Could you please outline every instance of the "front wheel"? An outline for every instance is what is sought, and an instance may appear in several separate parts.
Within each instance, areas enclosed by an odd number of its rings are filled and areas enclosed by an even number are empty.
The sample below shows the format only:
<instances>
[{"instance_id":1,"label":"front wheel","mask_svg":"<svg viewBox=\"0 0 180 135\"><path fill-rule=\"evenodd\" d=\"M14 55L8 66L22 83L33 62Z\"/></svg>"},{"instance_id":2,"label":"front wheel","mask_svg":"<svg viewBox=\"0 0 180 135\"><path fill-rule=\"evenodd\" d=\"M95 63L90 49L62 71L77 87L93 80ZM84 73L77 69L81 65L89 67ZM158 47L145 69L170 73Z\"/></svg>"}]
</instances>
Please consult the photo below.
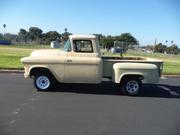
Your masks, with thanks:
<instances>
[{"instance_id":1,"label":"front wheel","mask_svg":"<svg viewBox=\"0 0 180 135\"><path fill-rule=\"evenodd\" d=\"M125 78L122 83L121 86L121 87L123 94L130 95L131 96L138 95L139 94L141 90L142 84L141 80L139 78L131 77L129 78Z\"/></svg>"},{"instance_id":2,"label":"front wheel","mask_svg":"<svg viewBox=\"0 0 180 135\"><path fill-rule=\"evenodd\" d=\"M52 87L52 82L53 84L51 76L47 74L38 74L40 75L36 75L34 81L34 85L37 90L43 91L48 90Z\"/></svg>"}]
</instances>

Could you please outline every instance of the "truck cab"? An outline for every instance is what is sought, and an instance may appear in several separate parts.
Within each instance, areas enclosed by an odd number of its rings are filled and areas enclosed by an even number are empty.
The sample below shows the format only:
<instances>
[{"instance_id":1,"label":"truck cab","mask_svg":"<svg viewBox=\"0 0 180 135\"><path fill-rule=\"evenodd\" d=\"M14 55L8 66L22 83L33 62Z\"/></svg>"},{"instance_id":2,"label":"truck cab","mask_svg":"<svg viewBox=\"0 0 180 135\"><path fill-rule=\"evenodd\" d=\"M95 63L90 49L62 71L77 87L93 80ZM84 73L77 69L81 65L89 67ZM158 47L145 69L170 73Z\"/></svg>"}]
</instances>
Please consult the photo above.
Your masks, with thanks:
<instances>
[{"instance_id":1,"label":"truck cab","mask_svg":"<svg viewBox=\"0 0 180 135\"><path fill-rule=\"evenodd\" d=\"M91 35L87 36L79 35L71 35L66 43L62 52L59 53L65 53L66 55L65 60L64 75L65 73L64 82L67 83L100 83L102 74L102 65L100 51L98 42L95 36Z\"/></svg>"}]
</instances>

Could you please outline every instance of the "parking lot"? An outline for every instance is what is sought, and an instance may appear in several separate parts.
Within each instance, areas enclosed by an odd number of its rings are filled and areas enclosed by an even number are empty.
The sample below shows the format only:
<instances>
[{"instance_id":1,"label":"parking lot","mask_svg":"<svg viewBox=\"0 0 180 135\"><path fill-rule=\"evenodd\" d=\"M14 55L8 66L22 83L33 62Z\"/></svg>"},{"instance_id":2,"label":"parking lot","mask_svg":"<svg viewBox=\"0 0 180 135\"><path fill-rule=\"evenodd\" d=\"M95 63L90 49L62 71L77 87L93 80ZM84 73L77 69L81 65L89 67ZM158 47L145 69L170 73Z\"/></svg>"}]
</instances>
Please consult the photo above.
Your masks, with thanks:
<instances>
[{"instance_id":1,"label":"parking lot","mask_svg":"<svg viewBox=\"0 0 180 135\"><path fill-rule=\"evenodd\" d=\"M160 83L156 85L145 85L143 93L141 96L133 97L125 96L121 94L119 87L109 83L103 83L98 85L78 84L73 84L59 85L54 91L38 92L33 88L32 80L28 79L24 79L23 74L7 73L0 73L0 135L121 135L139 135L143 134L148 135L180 135L180 78L171 78L161 79Z\"/></svg>"}]
</instances>

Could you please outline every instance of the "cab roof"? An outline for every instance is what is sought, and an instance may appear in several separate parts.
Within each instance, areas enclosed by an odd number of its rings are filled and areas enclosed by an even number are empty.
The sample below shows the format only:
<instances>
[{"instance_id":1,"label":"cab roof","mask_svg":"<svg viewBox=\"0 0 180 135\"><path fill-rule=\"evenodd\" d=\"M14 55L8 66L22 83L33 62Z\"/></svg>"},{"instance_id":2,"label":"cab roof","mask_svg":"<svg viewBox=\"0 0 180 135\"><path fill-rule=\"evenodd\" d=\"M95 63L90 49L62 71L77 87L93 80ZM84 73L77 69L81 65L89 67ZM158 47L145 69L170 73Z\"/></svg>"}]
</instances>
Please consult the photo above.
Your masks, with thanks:
<instances>
[{"instance_id":1,"label":"cab roof","mask_svg":"<svg viewBox=\"0 0 180 135\"><path fill-rule=\"evenodd\" d=\"M95 39L97 37L93 35L85 35L73 34L75 35L70 35L69 38L72 39Z\"/></svg>"}]
</instances>

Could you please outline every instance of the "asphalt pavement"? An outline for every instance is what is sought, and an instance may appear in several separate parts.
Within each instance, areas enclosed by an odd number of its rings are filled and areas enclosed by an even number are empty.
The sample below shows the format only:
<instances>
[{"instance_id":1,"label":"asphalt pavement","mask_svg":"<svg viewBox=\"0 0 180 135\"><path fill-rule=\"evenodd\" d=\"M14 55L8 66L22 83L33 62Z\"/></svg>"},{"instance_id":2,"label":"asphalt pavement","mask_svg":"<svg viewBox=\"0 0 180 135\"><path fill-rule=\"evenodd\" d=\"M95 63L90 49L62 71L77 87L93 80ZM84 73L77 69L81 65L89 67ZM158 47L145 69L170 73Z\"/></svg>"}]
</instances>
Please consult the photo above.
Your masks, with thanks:
<instances>
[{"instance_id":1,"label":"asphalt pavement","mask_svg":"<svg viewBox=\"0 0 180 135\"><path fill-rule=\"evenodd\" d=\"M31 79L24 79L24 78L22 73L0 73L0 135L180 135L180 78L170 78L162 79L159 84L153 85L145 85L144 90L142 95L135 97L125 96L121 94L118 86L110 83L103 83L98 85L80 84L74 84L58 85L54 90L45 92L38 92L34 89L33 84Z\"/></svg>"}]
</instances>

